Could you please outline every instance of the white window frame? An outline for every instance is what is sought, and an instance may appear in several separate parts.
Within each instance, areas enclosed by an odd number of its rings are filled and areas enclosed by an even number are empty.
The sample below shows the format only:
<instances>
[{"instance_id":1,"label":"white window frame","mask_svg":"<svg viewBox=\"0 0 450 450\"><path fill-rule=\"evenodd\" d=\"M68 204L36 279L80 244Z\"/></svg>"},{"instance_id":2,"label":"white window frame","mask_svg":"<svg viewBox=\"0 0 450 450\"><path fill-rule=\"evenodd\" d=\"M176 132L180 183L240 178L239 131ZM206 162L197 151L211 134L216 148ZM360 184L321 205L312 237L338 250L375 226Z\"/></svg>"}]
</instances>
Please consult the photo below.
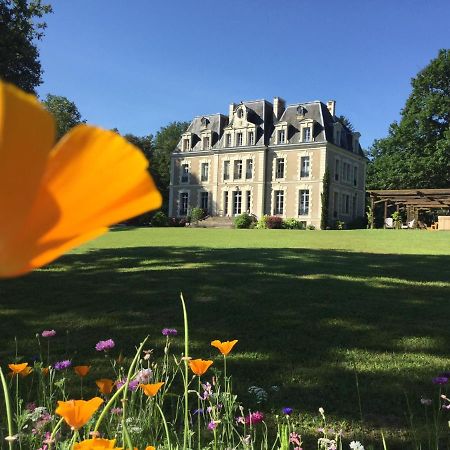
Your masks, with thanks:
<instances>
[{"instance_id":1,"label":"white window frame","mask_svg":"<svg viewBox=\"0 0 450 450\"><path fill-rule=\"evenodd\" d=\"M299 198L298 205L297 204L298 209L297 213L299 217L309 216L311 211L310 202L311 193L310 189L306 188L303 189L299 189L298 194L298 200ZM307 193L305 199L306 197L306 200L303 205L304 196L303 192L304 193ZM306 207L305 209L305 205L306 203Z\"/></svg>"},{"instance_id":2,"label":"white window frame","mask_svg":"<svg viewBox=\"0 0 450 450\"><path fill-rule=\"evenodd\" d=\"M178 216L187 216L189 210L190 192L188 191L180 191L178 194ZM182 208L181 210L183 204L182 200L182 196L183 196L186 195L186 210L182 212Z\"/></svg>"}]
</instances>

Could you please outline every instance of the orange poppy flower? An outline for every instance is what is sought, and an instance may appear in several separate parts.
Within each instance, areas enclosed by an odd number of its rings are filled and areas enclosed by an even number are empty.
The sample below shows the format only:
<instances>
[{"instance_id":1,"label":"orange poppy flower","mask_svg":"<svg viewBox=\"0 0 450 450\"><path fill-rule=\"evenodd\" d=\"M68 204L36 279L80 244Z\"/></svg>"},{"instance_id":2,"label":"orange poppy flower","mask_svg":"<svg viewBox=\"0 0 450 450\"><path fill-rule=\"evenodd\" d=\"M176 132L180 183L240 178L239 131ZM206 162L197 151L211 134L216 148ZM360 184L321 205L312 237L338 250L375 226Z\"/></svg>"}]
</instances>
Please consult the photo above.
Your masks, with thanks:
<instances>
[{"instance_id":1,"label":"orange poppy flower","mask_svg":"<svg viewBox=\"0 0 450 450\"><path fill-rule=\"evenodd\" d=\"M26 377L32 373L33 372L33 368L32 368L28 366L18 374L22 377Z\"/></svg>"},{"instance_id":2,"label":"orange poppy flower","mask_svg":"<svg viewBox=\"0 0 450 450\"><path fill-rule=\"evenodd\" d=\"M49 367L43 367L42 369L41 367L41 372L44 376L48 375L49 371Z\"/></svg>"},{"instance_id":3,"label":"orange poppy flower","mask_svg":"<svg viewBox=\"0 0 450 450\"><path fill-rule=\"evenodd\" d=\"M98 379L100 380L96 380L96 385L98 386L99 390L102 394L107 395L111 394L113 388L115 383L112 379Z\"/></svg>"},{"instance_id":4,"label":"orange poppy flower","mask_svg":"<svg viewBox=\"0 0 450 450\"><path fill-rule=\"evenodd\" d=\"M83 365L81 366L75 366L74 369L75 373L81 377L85 377L89 372L90 370L90 366Z\"/></svg>"},{"instance_id":5,"label":"orange poppy flower","mask_svg":"<svg viewBox=\"0 0 450 450\"><path fill-rule=\"evenodd\" d=\"M148 446L144 449L147 450L156 450L156 447L152 446Z\"/></svg>"},{"instance_id":6,"label":"orange poppy flower","mask_svg":"<svg viewBox=\"0 0 450 450\"><path fill-rule=\"evenodd\" d=\"M14 375L18 375L28 367L28 363L22 363L18 364L8 364L8 366L11 370Z\"/></svg>"},{"instance_id":7,"label":"orange poppy flower","mask_svg":"<svg viewBox=\"0 0 450 450\"><path fill-rule=\"evenodd\" d=\"M225 356L229 354L232 349L238 341L239 340L227 341L222 342L218 340L215 340L211 342L212 346L217 348L220 352L221 354Z\"/></svg>"},{"instance_id":8,"label":"orange poppy flower","mask_svg":"<svg viewBox=\"0 0 450 450\"><path fill-rule=\"evenodd\" d=\"M80 400L58 401L58 406L54 412L62 417L63 417L66 423L73 429L79 429L87 423L103 402L102 398L95 397L88 401Z\"/></svg>"},{"instance_id":9,"label":"orange poppy flower","mask_svg":"<svg viewBox=\"0 0 450 450\"><path fill-rule=\"evenodd\" d=\"M140 386L145 394L145 395L153 397L154 396L155 396L164 383L165 382L157 382L159 383L149 384L140 384Z\"/></svg>"},{"instance_id":10,"label":"orange poppy flower","mask_svg":"<svg viewBox=\"0 0 450 450\"><path fill-rule=\"evenodd\" d=\"M189 366L194 374L195 374L199 376L203 375L213 363L213 361L209 360L196 359L194 360L190 360L189 362Z\"/></svg>"},{"instance_id":11,"label":"orange poppy flower","mask_svg":"<svg viewBox=\"0 0 450 450\"><path fill-rule=\"evenodd\" d=\"M94 450L107 449L122 450L124 447L115 447L115 440L102 439L98 438L90 439L74 444L73 450Z\"/></svg>"},{"instance_id":12,"label":"orange poppy flower","mask_svg":"<svg viewBox=\"0 0 450 450\"><path fill-rule=\"evenodd\" d=\"M76 126L54 146L55 127L53 118L34 97L9 84L0 83L0 278L18 276L50 262L70 249L104 233L110 225L159 207L161 203L161 196L148 172L148 162L141 152L116 133L85 125Z\"/></svg>"}]
</instances>

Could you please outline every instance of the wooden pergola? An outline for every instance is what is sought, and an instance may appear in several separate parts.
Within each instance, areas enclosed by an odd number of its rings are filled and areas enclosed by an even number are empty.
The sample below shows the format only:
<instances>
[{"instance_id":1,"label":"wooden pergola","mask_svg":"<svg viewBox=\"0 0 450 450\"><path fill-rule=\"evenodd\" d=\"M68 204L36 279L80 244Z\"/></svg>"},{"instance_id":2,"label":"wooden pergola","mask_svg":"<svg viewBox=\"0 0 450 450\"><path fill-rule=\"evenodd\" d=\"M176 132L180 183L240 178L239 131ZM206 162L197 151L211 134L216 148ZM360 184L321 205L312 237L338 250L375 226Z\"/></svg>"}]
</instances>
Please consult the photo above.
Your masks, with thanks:
<instances>
[{"instance_id":1,"label":"wooden pergola","mask_svg":"<svg viewBox=\"0 0 450 450\"><path fill-rule=\"evenodd\" d=\"M386 219L388 207L396 206L397 211L401 208L406 208L408 220L415 219L417 224L419 211L438 209L450 209L450 188L446 189L417 189L395 190L371 190L367 191L370 196L371 206L373 211L377 204L384 203L384 219ZM373 217L371 226L373 227Z\"/></svg>"}]
</instances>

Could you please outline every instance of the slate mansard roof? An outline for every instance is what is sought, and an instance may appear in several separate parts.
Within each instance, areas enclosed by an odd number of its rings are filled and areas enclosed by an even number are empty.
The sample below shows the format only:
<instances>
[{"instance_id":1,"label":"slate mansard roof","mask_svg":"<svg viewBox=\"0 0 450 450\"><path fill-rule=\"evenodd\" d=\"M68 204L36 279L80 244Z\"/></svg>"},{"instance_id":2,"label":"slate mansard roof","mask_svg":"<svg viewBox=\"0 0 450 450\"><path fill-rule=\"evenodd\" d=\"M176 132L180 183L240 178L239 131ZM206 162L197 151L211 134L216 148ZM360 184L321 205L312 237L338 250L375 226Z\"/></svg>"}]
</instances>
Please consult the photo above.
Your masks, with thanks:
<instances>
[{"instance_id":1,"label":"slate mansard roof","mask_svg":"<svg viewBox=\"0 0 450 450\"><path fill-rule=\"evenodd\" d=\"M327 105L319 101L292 104L285 106L278 120L275 116L273 104L266 100L253 100L234 105L234 111L243 104L247 111L247 121L256 126L256 133L255 144L251 147L276 146L276 132L277 125L287 124L287 138L289 142L287 146L300 143L300 127L299 114L306 120L312 120L314 125L312 131L314 143L321 142L329 142L353 152L353 133L334 116L330 112ZM191 152L203 151L201 136L206 131L211 131L211 146L210 151L231 150L225 144L226 127L233 126L234 114L230 121L229 116L218 113L213 115L198 116L193 119L186 131L191 134ZM334 141L336 124L340 124L340 143ZM183 136L177 146L174 152L182 152ZM363 156L362 150L358 142L358 153Z\"/></svg>"}]
</instances>

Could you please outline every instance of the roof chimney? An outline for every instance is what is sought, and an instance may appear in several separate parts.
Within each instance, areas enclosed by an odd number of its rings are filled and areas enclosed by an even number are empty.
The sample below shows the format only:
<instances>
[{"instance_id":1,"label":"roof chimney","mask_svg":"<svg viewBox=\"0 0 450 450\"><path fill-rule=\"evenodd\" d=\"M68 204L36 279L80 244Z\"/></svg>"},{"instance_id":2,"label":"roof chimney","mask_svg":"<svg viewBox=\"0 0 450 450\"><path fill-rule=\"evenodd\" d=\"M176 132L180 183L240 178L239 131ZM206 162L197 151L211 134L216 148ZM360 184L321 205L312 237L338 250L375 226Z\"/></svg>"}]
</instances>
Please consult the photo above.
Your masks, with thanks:
<instances>
[{"instance_id":1,"label":"roof chimney","mask_svg":"<svg viewBox=\"0 0 450 450\"><path fill-rule=\"evenodd\" d=\"M236 106L235 103L231 103L229 106L229 122L231 122L233 117L235 106Z\"/></svg>"},{"instance_id":2,"label":"roof chimney","mask_svg":"<svg viewBox=\"0 0 450 450\"><path fill-rule=\"evenodd\" d=\"M329 111L332 116L335 116L335 110L336 102L335 100L331 100L327 102L327 107Z\"/></svg>"},{"instance_id":3,"label":"roof chimney","mask_svg":"<svg viewBox=\"0 0 450 450\"><path fill-rule=\"evenodd\" d=\"M273 100L273 111L275 116L277 120L279 120L283 113L285 109L285 100L279 97L275 97Z\"/></svg>"}]
</instances>

